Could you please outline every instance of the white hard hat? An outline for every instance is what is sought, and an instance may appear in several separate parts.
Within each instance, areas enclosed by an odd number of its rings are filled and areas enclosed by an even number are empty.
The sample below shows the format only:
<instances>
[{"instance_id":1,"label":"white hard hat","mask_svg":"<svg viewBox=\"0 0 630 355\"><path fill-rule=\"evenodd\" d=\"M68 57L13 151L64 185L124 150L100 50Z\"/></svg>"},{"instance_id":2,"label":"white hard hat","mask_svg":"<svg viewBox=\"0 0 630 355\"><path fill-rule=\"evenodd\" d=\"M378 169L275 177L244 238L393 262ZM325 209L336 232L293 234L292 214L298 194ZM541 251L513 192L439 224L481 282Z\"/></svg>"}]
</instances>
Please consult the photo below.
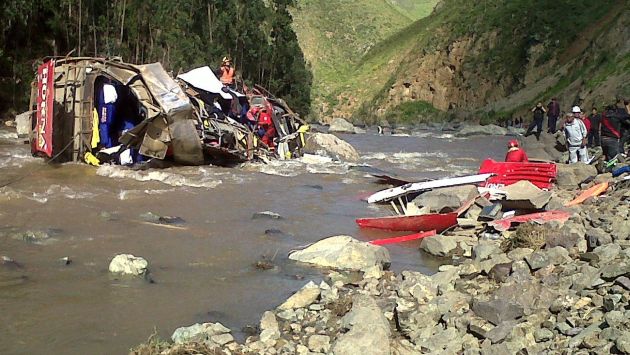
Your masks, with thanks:
<instances>
[{"instance_id":1,"label":"white hard hat","mask_svg":"<svg viewBox=\"0 0 630 355\"><path fill-rule=\"evenodd\" d=\"M575 113L580 113L582 112L579 106L575 106L572 108L572 112Z\"/></svg>"}]
</instances>

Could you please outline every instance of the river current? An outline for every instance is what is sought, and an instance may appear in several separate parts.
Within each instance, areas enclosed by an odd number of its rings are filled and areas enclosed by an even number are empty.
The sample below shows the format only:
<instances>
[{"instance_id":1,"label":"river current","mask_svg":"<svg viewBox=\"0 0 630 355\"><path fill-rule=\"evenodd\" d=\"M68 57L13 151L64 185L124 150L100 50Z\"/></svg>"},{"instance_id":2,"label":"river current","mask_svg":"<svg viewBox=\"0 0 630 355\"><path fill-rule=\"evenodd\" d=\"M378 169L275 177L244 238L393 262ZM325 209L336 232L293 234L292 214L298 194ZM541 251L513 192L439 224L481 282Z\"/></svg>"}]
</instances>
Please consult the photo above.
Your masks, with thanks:
<instances>
[{"instance_id":1,"label":"river current","mask_svg":"<svg viewBox=\"0 0 630 355\"><path fill-rule=\"evenodd\" d=\"M211 167L178 167L159 170L137 171L117 166L92 167L81 164L45 165L43 160L31 157L28 145L20 144L6 132L0 133L0 184L14 181L0 190L0 255L13 259L14 263L0 263L0 350L7 354L121 354L145 340L154 332L167 340L175 328L199 322L220 322L233 329L238 339L242 326L257 324L263 311L276 306L308 281L321 279L325 271L297 265L287 259L287 252L328 236L346 234L365 241L402 234L359 230L353 221L357 217L391 215L388 206L371 206L361 199L385 186L376 184L368 172L375 168L412 179L434 178L475 173L483 158L503 159L507 137L483 137L460 139L441 132L422 131L408 135L380 136L374 134L340 135L360 152L362 159L356 165L309 157L295 161L275 161L268 164L249 163L235 168ZM394 270L409 269L432 274L440 262L425 255L418 248L420 242L388 246ZM148 259L153 282L121 279L107 273L108 264L114 255L128 253ZM162 216L176 216L184 221L176 225L163 225L147 222L147 211ZM274 268L261 271L253 266L259 260L273 260ZM265 211L277 212L282 218L253 218L254 214ZM47 237L42 239L23 237L29 231ZM58 260L68 256L72 261L68 266Z\"/></svg>"}]
</instances>

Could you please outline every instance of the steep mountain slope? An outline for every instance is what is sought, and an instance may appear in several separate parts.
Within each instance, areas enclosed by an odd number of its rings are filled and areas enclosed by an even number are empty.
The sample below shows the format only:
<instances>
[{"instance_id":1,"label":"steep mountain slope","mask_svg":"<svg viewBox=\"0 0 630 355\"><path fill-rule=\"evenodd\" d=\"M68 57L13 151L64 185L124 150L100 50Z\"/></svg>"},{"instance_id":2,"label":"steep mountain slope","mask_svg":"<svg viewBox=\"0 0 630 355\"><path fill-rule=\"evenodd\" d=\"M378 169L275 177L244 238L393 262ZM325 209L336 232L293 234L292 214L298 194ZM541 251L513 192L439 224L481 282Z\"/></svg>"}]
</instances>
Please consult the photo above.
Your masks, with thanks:
<instances>
[{"instance_id":1,"label":"steep mountain slope","mask_svg":"<svg viewBox=\"0 0 630 355\"><path fill-rule=\"evenodd\" d=\"M310 66L314 77L312 92L313 104L313 113L328 111L331 106L337 104L332 93L340 90L350 78L348 75L367 52L376 44L412 22L411 18L401 14L398 8L385 0L298 0L296 8L291 12L294 20L293 26L306 59Z\"/></svg>"},{"instance_id":2,"label":"steep mountain slope","mask_svg":"<svg viewBox=\"0 0 630 355\"><path fill-rule=\"evenodd\" d=\"M336 99L336 104L324 113L325 117L351 117L356 120L371 121L384 119L417 121L431 119L459 118L463 119L496 120L510 116L526 114L528 106L539 100L547 101L551 96L559 96L565 108L574 102L587 105L609 101L613 94L628 94L629 64L629 1L609 0L561 0L552 2L543 0L487 0L476 2L465 0L442 0L431 15L399 31L372 48L349 73L346 85L329 95Z\"/></svg>"},{"instance_id":3,"label":"steep mountain slope","mask_svg":"<svg viewBox=\"0 0 630 355\"><path fill-rule=\"evenodd\" d=\"M387 1L396 8L404 15L409 18L413 20L418 20L427 16L431 13L436 4L437 4L438 0L389 0Z\"/></svg>"}]
</instances>

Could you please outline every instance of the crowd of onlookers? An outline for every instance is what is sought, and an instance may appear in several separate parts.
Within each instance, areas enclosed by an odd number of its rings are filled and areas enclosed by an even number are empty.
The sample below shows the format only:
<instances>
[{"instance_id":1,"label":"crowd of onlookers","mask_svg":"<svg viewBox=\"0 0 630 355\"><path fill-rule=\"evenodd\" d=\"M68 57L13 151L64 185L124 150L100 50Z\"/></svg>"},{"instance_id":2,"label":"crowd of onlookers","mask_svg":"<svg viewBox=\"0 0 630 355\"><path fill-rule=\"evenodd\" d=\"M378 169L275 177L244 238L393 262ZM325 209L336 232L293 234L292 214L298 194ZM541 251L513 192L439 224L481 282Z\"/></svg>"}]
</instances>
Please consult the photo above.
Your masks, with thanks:
<instances>
[{"instance_id":1,"label":"crowd of onlookers","mask_svg":"<svg viewBox=\"0 0 630 355\"><path fill-rule=\"evenodd\" d=\"M600 147L607 162L626 157L626 145L630 138L630 102L619 97L613 103L602 108L601 114L597 107L593 106L588 114L578 105L574 105L568 113L562 112L558 101L555 97L545 107L540 101L531 109L532 115L532 120L525 132L525 136L535 134L538 140L543 131L544 117L548 118L547 133L555 134L558 129L564 133L566 145L569 155L569 163L579 162L590 163L592 159L589 156L588 148ZM506 125L519 128L523 127L523 118L506 121ZM516 142L511 140L509 149L513 152L521 151ZM513 153L510 159L527 159L525 154Z\"/></svg>"}]
</instances>

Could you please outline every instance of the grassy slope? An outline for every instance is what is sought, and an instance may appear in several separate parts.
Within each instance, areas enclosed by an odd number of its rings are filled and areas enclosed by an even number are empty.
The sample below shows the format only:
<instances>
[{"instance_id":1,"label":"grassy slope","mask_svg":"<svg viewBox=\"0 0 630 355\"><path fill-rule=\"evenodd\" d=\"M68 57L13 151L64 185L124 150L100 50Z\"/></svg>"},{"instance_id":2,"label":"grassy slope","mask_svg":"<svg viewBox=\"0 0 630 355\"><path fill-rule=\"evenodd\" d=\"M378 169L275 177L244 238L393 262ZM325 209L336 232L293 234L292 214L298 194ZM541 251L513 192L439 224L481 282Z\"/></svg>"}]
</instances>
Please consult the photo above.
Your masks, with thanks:
<instances>
[{"instance_id":1,"label":"grassy slope","mask_svg":"<svg viewBox=\"0 0 630 355\"><path fill-rule=\"evenodd\" d=\"M293 11L294 27L302 48L314 74L314 80L312 94L314 105L319 105L323 102L329 105L337 104L336 93L354 80L354 69L368 51L379 42L413 22L411 18L427 11L425 6L414 7L413 16L409 17L401 14L405 11L385 0L298 0L298 7ZM405 0L406 3L417 3L421 4L438 0Z\"/></svg>"},{"instance_id":2,"label":"grassy slope","mask_svg":"<svg viewBox=\"0 0 630 355\"><path fill-rule=\"evenodd\" d=\"M439 0L388 0L400 13L409 18L415 21L425 17L429 15L432 11L438 1Z\"/></svg>"},{"instance_id":3,"label":"grassy slope","mask_svg":"<svg viewBox=\"0 0 630 355\"><path fill-rule=\"evenodd\" d=\"M551 2L543 0L487 0L480 2L474 2L467 0L444 0L430 17L420 20L373 47L353 73L356 80L352 90L356 90L365 100L362 108L357 115L362 116L374 109L382 100L389 86L406 71L418 65L419 54L445 48L450 43L459 38L493 30L497 30L499 34L497 43L493 50L484 51L468 58L464 64L468 70L495 77L507 75L514 77L517 84L521 82L527 62L527 49L532 45L539 43L555 43L555 46L546 46L547 50L539 59L539 65L562 53L572 44L579 32L585 28L588 24L598 20L612 8L616 1L608 0L593 2L589 0L567 0ZM374 73L382 72L393 59L400 64L389 78L382 78L367 85L363 84L367 78L375 78Z\"/></svg>"}]
</instances>

